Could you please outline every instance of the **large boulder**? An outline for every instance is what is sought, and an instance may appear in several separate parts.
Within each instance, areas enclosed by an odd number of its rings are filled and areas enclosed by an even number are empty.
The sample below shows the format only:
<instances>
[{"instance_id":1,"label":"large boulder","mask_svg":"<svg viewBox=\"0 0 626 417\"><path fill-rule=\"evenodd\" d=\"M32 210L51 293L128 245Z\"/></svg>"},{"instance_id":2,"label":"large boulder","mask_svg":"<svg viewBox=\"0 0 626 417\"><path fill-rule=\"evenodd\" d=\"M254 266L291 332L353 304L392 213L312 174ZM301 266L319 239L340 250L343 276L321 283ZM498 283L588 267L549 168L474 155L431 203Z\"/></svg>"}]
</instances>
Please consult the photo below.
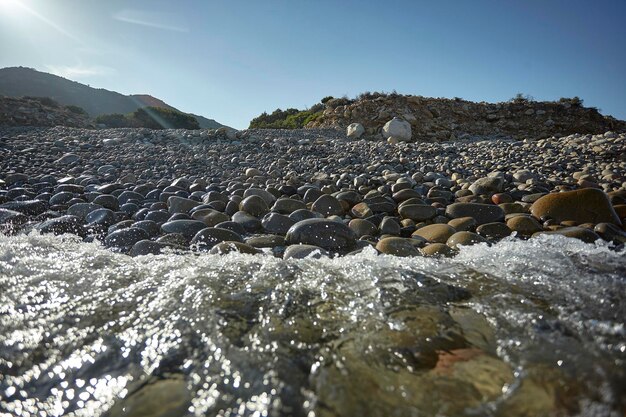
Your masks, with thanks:
<instances>
[{"instance_id":1,"label":"large boulder","mask_svg":"<svg viewBox=\"0 0 626 417\"><path fill-rule=\"evenodd\" d=\"M361 137L365 132L364 126L359 123L351 123L347 128L347 137L350 139L357 139Z\"/></svg>"},{"instance_id":2,"label":"large boulder","mask_svg":"<svg viewBox=\"0 0 626 417\"><path fill-rule=\"evenodd\" d=\"M410 141L412 136L411 127L410 123L398 117L394 117L394 118L386 123L383 128L382 133L384 138L388 139L392 137L402 141Z\"/></svg>"},{"instance_id":3,"label":"large boulder","mask_svg":"<svg viewBox=\"0 0 626 417\"><path fill-rule=\"evenodd\" d=\"M610 202L608 196L601 190L590 188L586 188L578 190L547 194L533 203L530 210L532 215L540 219L547 218L553 219L557 222L569 221L573 221L579 224L588 223L596 224L605 222L614 224L621 225L621 222Z\"/></svg>"}]
</instances>

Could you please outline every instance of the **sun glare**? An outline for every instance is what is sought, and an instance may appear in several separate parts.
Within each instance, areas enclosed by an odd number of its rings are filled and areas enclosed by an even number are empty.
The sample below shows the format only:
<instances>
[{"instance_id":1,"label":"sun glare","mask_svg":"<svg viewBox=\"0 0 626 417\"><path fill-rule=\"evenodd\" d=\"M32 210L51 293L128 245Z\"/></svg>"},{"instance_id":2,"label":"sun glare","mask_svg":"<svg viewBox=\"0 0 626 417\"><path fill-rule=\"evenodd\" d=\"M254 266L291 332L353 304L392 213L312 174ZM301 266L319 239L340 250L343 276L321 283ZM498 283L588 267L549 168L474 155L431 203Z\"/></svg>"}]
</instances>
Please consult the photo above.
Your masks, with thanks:
<instances>
[{"instance_id":1,"label":"sun glare","mask_svg":"<svg viewBox=\"0 0 626 417\"><path fill-rule=\"evenodd\" d=\"M0 0L0 13L5 14L11 14L15 13L20 9L22 5L20 4L19 0Z\"/></svg>"}]
</instances>

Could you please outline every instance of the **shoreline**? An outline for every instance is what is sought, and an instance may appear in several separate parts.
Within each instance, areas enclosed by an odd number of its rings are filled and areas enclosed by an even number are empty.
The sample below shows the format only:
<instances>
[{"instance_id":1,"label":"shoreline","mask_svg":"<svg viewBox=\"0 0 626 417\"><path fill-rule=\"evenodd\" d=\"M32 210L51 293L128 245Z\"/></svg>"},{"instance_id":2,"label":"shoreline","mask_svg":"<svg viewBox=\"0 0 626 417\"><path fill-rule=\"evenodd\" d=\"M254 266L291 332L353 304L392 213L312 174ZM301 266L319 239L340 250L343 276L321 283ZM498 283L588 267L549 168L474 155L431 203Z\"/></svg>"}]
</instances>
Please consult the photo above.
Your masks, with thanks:
<instances>
[{"instance_id":1,"label":"shoreline","mask_svg":"<svg viewBox=\"0 0 626 417\"><path fill-rule=\"evenodd\" d=\"M277 256L286 258L350 253L374 246L378 252L403 256L454 256L457 246L484 242L493 243L513 233L525 240L542 233L556 233L590 242L602 238L620 249L626 241L622 223L626 215L626 134L581 135L535 140L480 138L437 143L400 143L394 146L383 142L347 140L341 131L333 129L214 131L127 129L90 130L58 127L54 128L0 128L0 210L0 225L7 234L35 230L45 233L74 233L89 241L98 240L114 250L134 255L156 253L167 247L183 250L256 253L268 248Z\"/></svg>"}]
</instances>

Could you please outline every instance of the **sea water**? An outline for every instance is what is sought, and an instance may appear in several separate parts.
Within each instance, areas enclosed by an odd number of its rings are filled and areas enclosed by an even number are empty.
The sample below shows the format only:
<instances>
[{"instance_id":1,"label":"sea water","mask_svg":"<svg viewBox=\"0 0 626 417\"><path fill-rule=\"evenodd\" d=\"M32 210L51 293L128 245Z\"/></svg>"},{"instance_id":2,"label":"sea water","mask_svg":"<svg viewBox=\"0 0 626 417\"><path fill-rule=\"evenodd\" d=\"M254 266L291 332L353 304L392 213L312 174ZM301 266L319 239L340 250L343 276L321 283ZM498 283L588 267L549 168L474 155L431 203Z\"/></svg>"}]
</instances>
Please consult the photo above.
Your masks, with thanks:
<instances>
[{"instance_id":1,"label":"sea water","mask_svg":"<svg viewBox=\"0 0 626 417\"><path fill-rule=\"evenodd\" d=\"M588 244L555 235L526 241L510 238L490 247L484 244L463 248L454 259L379 257L373 249L337 259L281 260L268 255L169 253L131 258L108 250L95 243L84 243L74 236L45 236L34 234L0 238L0 416L513 416L568 415L623 416L626 405L626 253L603 244Z\"/></svg>"}]
</instances>

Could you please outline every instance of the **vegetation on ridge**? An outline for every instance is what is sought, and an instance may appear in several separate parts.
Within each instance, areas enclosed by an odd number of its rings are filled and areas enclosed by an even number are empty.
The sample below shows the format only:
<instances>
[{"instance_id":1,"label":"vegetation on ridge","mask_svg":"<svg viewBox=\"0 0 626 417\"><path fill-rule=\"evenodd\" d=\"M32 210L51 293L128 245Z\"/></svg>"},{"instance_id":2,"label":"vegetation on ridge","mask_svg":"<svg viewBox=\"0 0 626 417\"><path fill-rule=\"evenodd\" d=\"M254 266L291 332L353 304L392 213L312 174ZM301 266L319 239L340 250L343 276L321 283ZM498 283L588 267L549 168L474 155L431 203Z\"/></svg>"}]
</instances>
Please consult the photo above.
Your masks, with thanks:
<instances>
[{"instance_id":1,"label":"vegetation on ridge","mask_svg":"<svg viewBox=\"0 0 626 417\"><path fill-rule=\"evenodd\" d=\"M104 125L109 128L139 128L162 129L170 128L177 129L200 129L197 119L191 115L184 113L175 110L157 107L147 107L138 109L131 113L125 115L121 114L111 114L98 116L95 120L96 123Z\"/></svg>"}]
</instances>

